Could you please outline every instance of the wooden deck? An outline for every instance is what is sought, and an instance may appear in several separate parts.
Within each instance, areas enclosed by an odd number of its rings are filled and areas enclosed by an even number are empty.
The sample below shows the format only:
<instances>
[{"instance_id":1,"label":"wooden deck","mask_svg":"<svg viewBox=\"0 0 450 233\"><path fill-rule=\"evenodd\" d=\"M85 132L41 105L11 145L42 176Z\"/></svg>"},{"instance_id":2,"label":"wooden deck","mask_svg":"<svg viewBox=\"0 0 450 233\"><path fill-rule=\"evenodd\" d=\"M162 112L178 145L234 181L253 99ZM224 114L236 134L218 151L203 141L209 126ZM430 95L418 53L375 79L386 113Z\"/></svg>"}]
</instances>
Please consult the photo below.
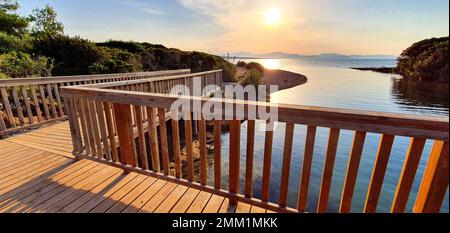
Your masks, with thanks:
<instances>
[{"instance_id":1,"label":"wooden deck","mask_svg":"<svg viewBox=\"0 0 450 233\"><path fill-rule=\"evenodd\" d=\"M0 141L0 212L15 213L34 213L38 212L57 213L135 213L139 212L146 213L245 213L253 212L258 213L272 212L265 209L240 202L236 205L229 205L229 199L202 191L151 177L135 173L124 174L121 169L87 160L76 161L72 153L73 148L68 121L6 139Z\"/></svg>"}]
</instances>

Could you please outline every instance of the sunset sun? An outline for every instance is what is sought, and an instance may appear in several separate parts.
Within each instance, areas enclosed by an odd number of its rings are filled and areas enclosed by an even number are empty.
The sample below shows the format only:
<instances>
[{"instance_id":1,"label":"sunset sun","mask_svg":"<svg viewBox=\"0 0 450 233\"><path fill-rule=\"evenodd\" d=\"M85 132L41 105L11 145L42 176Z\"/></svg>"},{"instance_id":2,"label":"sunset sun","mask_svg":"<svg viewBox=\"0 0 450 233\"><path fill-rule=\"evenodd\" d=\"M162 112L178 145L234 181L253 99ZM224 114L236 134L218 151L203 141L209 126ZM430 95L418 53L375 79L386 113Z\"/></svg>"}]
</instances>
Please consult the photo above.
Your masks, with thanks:
<instances>
[{"instance_id":1,"label":"sunset sun","mask_svg":"<svg viewBox=\"0 0 450 233\"><path fill-rule=\"evenodd\" d=\"M281 13L279 9L275 7L272 8L268 9L267 9L264 14L264 22L268 25L275 25L279 23L281 19Z\"/></svg>"}]
</instances>

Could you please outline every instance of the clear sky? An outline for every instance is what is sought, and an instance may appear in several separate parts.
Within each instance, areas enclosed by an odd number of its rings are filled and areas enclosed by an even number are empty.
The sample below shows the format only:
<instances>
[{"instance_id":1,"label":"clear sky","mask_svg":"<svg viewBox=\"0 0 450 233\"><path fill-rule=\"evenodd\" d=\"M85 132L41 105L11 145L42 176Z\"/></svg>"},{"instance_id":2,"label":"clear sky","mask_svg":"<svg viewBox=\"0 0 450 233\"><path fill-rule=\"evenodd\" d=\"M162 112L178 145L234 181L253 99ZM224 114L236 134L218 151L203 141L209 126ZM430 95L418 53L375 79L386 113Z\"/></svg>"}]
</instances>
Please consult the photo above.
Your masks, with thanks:
<instances>
[{"instance_id":1,"label":"clear sky","mask_svg":"<svg viewBox=\"0 0 450 233\"><path fill-rule=\"evenodd\" d=\"M102 41L110 39L117 39L156 43L187 50L198 50L212 53L237 52L245 51L255 53L280 51L292 53L310 54L329 53L333 52L345 54L390 54L397 55L413 42L432 37L449 36L449 0L443 0L88 0L18 0L22 7L20 14L29 14L33 8L42 7L48 3L56 9L60 19L65 25L67 35L77 35L95 41Z\"/></svg>"}]
</instances>

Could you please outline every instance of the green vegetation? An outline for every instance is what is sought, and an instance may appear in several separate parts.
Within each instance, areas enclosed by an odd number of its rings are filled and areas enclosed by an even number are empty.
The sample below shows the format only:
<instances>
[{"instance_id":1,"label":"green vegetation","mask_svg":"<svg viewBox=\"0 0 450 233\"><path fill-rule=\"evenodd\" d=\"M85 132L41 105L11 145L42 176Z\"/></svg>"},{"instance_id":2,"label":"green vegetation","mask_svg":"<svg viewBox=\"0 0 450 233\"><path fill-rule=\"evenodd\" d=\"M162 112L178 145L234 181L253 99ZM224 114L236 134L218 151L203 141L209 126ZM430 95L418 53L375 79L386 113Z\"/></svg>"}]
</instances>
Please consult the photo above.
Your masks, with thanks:
<instances>
[{"instance_id":1,"label":"green vegetation","mask_svg":"<svg viewBox=\"0 0 450 233\"><path fill-rule=\"evenodd\" d=\"M421 41L414 44L403 52L399 58L396 70L396 72L404 76L406 79L422 81L430 81L449 82L449 37L443 37L441 38L434 38Z\"/></svg>"},{"instance_id":2,"label":"green vegetation","mask_svg":"<svg viewBox=\"0 0 450 233\"><path fill-rule=\"evenodd\" d=\"M262 85L261 77L261 73L258 70L254 69L250 69L252 70L248 70L245 74L240 80L240 84L244 86L251 85L257 86L258 85Z\"/></svg>"},{"instance_id":3,"label":"green vegetation","mask_svg":"<svg viewBox=\"0 0 450 233\"><path fill-rule=\"evenodd\" d=\"M238 67L245 68L247 64L246 62L242 61L238 61L236 65Z\"/></svg>"},{"instance_id":4,"label":"green vegetation","mask_svg":"<svg viewBox=\"0 0 450 233\"><path fill-rule=\"evenodd\" d=\"M264 66L263 66L260 64L256 62L251 62L246 65L246 69L250 70L253 69L257 70L258 71L262 74L264 74L265 69Z\"/></svg>"},{"instance_id":5,"label":"green vegetation","mask_svg":"<svg viewBox=\"0 0 450 233\"><path fill-rule=\"evenodd\" d=\"M35 9L30 16L24 17L17 14L19 4L13 0L0 0L0 77L7 77L14 78L34 76L49 76L95 74L132 72L190 68L194 72L198 72L215 69L220 69L224 71L223 77L225 81L234 81L236 67L219 56L193 51L183 51L157 44L117 41L111 41L96 43L77 37L71 37L64 34L64 25L57 20L57 14L51 6L47 5L42 9Z\"/></svg>"}]
</instances>

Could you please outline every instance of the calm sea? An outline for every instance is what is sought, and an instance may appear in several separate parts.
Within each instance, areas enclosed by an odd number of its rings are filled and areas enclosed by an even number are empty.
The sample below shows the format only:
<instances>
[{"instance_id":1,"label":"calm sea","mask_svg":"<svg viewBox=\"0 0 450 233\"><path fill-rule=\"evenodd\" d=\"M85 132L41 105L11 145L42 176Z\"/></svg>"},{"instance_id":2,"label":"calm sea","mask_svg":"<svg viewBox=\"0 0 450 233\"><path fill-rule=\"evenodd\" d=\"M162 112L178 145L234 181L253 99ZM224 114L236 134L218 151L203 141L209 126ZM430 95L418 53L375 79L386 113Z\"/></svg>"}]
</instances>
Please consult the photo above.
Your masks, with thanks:
<instances>
[{"instance_id":1,"label":"calm sea","mask_svg":"<svg viewBox=\"0 0 450 233\"><path fill-rule=\"evenodd\" d=\"M300 73L308 77L307 84L274 93L271 97L271 102L367 110L449 117L448 96L436 96L432 91L423 91L411 94L399 87L398 82L401 77L389 74L382 74L369 71L360 71L349 69L351 67L394 67L397 61L380 59L372 60L352 59L323 60L282 59L251 60L262 63L266 68L277 68ZM377 211L382 212L389 212L403 163L410 139L405 137L396 137L387 170ZM380 137L376 134L368 134L364 148L352 205L352 212L362 212ZM340 135L329 203L329 211L334 213L338 211L352 140L355 132L343 130ZM317 133L308 198L308 210L314 212L316 208L320 187L329 129L325 128L319 128ZM297 198L303 157L306 127L297 124L295 129L288 202L289 206L295 207ZM278 201L284 139L285 124L278 124L274 134L272 169L270 188L270 199L274 202ZM264 144L264 134L263 130L257 130L255 138L256 142L255 146L254 183L254 191L255 197L260 197L262 177L262 167ZM432 144L429 140L423 153L408 204L408 213L412 209ZM228 175L228 156L229 134L224 134L222 138L223 147L223 175L224 185L227 185ZM242 125L241 160L241 190L244 190L246 133L246 122ZM442 208L442 212L448 212L449 197L448 192ZM263 123L259 121L260 128L264 130ZM212 167L209 172L211 178L213 172Z\"/></svg>"}]
</instances>

